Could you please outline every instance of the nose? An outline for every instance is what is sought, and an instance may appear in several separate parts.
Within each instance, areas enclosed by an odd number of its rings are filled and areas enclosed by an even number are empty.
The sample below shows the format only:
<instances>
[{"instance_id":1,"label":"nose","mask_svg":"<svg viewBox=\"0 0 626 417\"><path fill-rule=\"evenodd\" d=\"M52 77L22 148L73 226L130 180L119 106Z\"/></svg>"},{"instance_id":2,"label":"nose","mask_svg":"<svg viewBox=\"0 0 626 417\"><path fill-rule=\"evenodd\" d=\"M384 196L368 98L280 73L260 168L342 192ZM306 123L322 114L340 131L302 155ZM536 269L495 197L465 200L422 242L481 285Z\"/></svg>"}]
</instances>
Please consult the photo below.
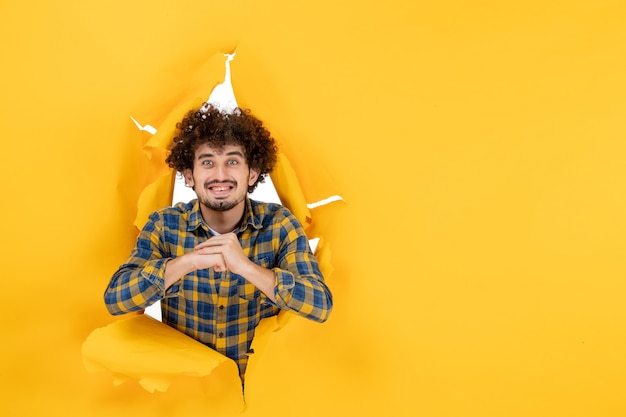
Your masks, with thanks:
<instances>
[{"instance_id":1,"label":"nose","mask_svg":"<svg viewBox=\"0 0 626 417\"><path fill-rule=\"evenodd\" d=\"M222 164L218 164L216 167L215 174L218 180L222 180L226 179L226 169L225 165Z\"/></svg>"}]
</instances>

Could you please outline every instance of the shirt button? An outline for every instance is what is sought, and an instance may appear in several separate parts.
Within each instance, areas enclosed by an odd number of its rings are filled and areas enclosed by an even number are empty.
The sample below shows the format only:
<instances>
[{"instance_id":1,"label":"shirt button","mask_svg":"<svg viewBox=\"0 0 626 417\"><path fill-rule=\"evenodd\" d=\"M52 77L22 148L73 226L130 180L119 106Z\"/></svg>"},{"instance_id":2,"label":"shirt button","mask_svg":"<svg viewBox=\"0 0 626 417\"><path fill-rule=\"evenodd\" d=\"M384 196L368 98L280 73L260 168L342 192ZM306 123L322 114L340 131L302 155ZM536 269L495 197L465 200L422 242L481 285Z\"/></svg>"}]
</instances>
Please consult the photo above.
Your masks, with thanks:
<instances>
[{"instance_id":1,"label":"shirt button","mask_svg":"<svg viewBox=\"0 0 626 417\"><path fill-rule=\"evenodd\" d=\"M224 335L223 331L222 333L221 331L218 335L219 337L223 337Z\"/></svg>"},{"instance_id":2,"label":"shirt button","mask_svg":"<svg viewBox=\"0 0 626 417\"><path fill-rule=\"evenodd\" d=\"M222 310L224 309L224 305L219 305L219 309Z\"/></svg>"}]
</instances>

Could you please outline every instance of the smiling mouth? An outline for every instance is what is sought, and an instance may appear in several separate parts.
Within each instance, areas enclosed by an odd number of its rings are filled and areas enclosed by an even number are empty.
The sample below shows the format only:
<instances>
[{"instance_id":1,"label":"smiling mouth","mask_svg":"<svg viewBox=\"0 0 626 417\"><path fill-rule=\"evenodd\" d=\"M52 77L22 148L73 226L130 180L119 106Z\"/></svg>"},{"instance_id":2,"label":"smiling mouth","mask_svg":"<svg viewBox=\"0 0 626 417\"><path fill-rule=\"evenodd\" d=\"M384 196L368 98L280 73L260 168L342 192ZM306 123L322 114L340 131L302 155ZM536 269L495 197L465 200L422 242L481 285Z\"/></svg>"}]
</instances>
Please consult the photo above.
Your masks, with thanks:
<instances>
[{"instance_id":1,"label":"smiling mouth","mask_svg":"<svg viewBox=\"0 0 626 417\"><path fill-rule=\"evenodd\" d=\"M213 183L213 184L206 187L213 195L217 197L221 197L225 196L230 193L229 192L235 188L235 184L222 183L218 183L220 184Z\"/></svg>"}]
</instances>

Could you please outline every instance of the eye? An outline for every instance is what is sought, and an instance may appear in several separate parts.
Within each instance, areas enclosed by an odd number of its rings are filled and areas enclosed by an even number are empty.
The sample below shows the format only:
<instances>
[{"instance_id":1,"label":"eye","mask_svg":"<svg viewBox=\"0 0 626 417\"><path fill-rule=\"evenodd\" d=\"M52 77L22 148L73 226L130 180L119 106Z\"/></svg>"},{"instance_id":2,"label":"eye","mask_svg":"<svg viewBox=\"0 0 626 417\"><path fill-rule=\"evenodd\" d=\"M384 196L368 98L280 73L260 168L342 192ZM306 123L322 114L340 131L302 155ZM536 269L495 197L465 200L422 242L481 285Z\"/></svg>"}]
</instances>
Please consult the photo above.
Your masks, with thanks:
<instances>
[{"instance_id":1,"label":"eye","mask_svg":"<svg viewBox=\"0 0 626 417\"><path fill-rule=\"evenodd\" d=\"M201 163L203 166L211 166L213 165L213 161L209 160L205 160L201 161Z\"/></svg>"},{"instance_id":2,"label":"eye","mask_svg":"<svg viewBox=\"0 0 626 417\"><path fill-rule=\"evenodd\" d=\"M235 160L229 160L227 163L232 166L238 165L239 161Z\"/></svg>"}]
</instances>

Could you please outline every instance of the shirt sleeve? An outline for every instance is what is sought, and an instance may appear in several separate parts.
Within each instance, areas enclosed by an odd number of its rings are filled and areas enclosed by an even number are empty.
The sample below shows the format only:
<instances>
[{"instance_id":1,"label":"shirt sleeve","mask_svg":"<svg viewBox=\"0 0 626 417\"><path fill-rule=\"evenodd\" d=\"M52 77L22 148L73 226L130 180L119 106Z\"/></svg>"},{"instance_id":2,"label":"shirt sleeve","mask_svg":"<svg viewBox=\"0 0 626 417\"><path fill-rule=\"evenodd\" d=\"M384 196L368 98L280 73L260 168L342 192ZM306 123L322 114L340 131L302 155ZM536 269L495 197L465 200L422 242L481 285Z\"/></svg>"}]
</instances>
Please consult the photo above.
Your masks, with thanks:
<instances>
[{"instance_id":1,"label":"shirt sleeve","mask_svg":"<svg viewBox=\"0 0 626 417\"><path fill-rule=\"evenodd\" d=\"M117 315L142 310L159 300L170 296L178 286L172 286L166 291L164 287L164 275L166 263L169 260L162 237L163 225L161 216L157 213L153 213L142 230L132 251L126 262L119 267L112 277L104 295L105 304L110 314Z\"/></svg>"},{"instance_id":2,"label":"shirt sleeve","mask_svg":"<svg viewBox=\"0 0 626 417\"><path fill-rule=\"evenodd\" d=\"M332 295L325 283L317 261L310 248L307 237L302 227L294 216L290 215L286 218L281 227L280 238L281 243L279 252L278 267L273 268L277 281L274 291L277 306L282 309L291 310L300 315L318 322L323 322L328 319L333 305Z\"/></svg>"}]
</instances>

